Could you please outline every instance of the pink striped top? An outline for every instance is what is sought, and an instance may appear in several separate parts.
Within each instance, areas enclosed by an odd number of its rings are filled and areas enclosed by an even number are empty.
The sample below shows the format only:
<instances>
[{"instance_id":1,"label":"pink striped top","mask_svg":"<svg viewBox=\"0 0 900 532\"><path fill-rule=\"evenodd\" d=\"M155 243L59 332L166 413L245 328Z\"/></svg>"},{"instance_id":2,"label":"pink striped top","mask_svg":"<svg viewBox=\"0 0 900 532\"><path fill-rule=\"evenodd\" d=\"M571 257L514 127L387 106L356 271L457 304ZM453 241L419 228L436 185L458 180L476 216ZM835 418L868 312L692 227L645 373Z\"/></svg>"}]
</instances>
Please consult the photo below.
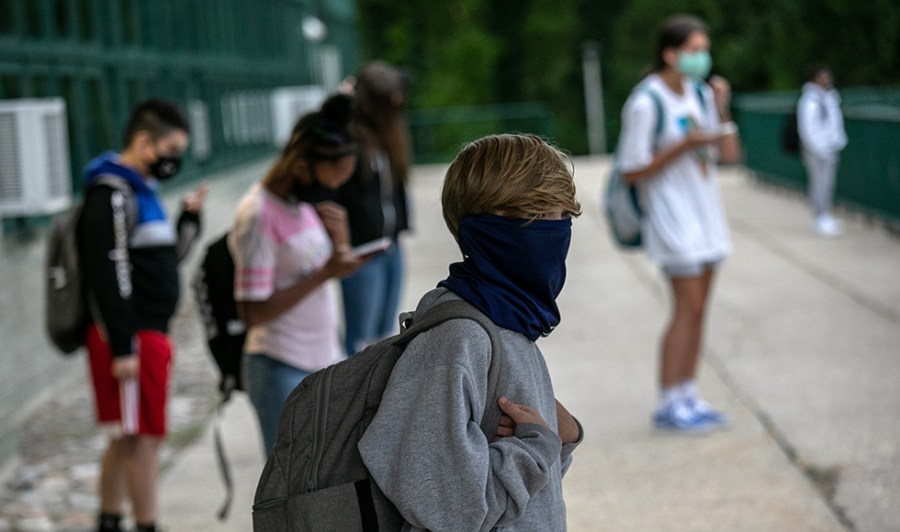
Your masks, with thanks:
<instances>
[{"instance_id":1,"label":"pink striped top","mask_svg":"<svg viewBox=\"0 0 900 532\"><path fill-rule=\"evenodd\" d=\"M236 264L235 297L236 301L265 301L277 290L284 289L323 267L333 252L331 242L314 208L308 203L288 204L256 183L236 206L236 216L228 243ZM308 371L315 371L340 360L343 354L339 339L339 323L334 282L319 287L290 309L274 319L249 329L244 352L250 354L265 354L292 366Z\"/></svg>"}]
</instances>

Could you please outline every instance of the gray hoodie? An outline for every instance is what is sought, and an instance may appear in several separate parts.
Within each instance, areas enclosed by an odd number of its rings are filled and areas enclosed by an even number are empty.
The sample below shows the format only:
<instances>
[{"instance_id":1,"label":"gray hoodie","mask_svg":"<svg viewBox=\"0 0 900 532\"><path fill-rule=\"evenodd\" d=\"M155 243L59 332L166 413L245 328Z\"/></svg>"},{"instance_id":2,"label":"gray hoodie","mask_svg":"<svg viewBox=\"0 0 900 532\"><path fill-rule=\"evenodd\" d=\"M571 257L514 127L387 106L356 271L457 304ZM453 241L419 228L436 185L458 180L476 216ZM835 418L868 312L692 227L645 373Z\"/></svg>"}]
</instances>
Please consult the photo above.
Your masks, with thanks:
<instances>
[{"instance_id":1,"label":"gray hoodie","mask_svg":"<svg viewBox=\"0 0 900 532\"><path fill-rule=\"evenodd\" d=\"M518 425L515 436L491 443L478 426L485 408L499 409L496 404L487 404L487 379L491 350L489 337L479 325L467 320L451 320L415 337L396 364L376 416L358 445L362 459L379 486L398 508L407 522L403 530L487 531L494 530L555 532L566 530L566 512L561 482L576 444L562 445L557 433L556 401L545 359L533 341L516 332L500 328L507 355L500 372L507 385L496 393L537 410L547 422L549 428L536 425ZM415 312L420 312L443 300L460 298L447 289L439 288L426 293Z\"/></svg>"}]
</instances>

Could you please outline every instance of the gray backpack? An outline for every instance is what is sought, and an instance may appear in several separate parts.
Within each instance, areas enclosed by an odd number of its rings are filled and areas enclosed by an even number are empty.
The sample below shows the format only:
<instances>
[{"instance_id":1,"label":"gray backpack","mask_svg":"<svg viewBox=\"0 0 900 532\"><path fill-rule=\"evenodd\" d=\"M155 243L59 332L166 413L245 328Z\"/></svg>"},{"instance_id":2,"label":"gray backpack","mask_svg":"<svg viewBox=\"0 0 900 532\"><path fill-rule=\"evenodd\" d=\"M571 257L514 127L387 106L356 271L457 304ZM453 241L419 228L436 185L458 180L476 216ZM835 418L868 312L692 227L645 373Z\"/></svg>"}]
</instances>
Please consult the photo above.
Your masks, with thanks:
<instances>
[{"instance_id":1,"label":"gray backpack","mask_svg":"<svg viewBox=\"0 0 900 532\"><path fill-rule=\"evenodd\" d=\"M44 267L45 275L45 325L48 336L59 351L66 355L74 354L84 344L88 327L91 319L84 291L78 248L77 229L83 206L83 202L78 202L75 206L54 218L52 227L48 236ZM105 185L121 192L125 197L127 225L130 233L137 215L137 205L132 188L123 178L110 174L99 177L93 186Z\"/></svg>"},{"instance_id":2,"label":"gray backpack","mask_svg":"<svg viewBox=\"0 0 900 532\"><path fill-rule=\"evenodd\" d=\"M405 522L399 512L373 481L360 456L357 445L377 411L393 367L409 342L420 333L451 319L470 319L481 325L491 338L492 352L488 380L488 399L496 404L500 362L503 356L497 328L487 317L462 300L452 300L437 305L406 323L400 334L372 345L357 355L306 377L287 399L281 417L278 437L261 475L253 506L253 531L298 531L311 532L398 531ZM499 421L499 409L486 408L480 427L492 437Z\"/></svg>"}]
</instances>

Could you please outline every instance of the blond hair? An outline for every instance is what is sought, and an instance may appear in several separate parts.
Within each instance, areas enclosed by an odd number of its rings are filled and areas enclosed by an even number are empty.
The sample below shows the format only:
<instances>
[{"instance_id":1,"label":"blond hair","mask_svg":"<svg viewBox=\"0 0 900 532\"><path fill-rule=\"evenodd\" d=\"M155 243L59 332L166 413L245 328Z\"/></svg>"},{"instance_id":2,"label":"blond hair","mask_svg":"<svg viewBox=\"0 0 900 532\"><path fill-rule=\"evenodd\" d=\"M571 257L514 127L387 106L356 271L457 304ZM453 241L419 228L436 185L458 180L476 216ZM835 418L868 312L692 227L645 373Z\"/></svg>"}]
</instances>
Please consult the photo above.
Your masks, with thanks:
<instances>
[{"instance_id":1,"label":"blond hair","mask_svg":"<svg viewBox=\"0 0 900 532\"><path fill-rule=\"evenodd\" d=\"M457 240L459 224L464 217L483 214L491 214L533 220L553 209L561 209L569 216L581 215L581 207L576 198L571 162L565 154L535 135L525 134L503 134L483 137L463 147L446 172L442 193L443 216L451 233Z\"/></svg>"}]
</instances>

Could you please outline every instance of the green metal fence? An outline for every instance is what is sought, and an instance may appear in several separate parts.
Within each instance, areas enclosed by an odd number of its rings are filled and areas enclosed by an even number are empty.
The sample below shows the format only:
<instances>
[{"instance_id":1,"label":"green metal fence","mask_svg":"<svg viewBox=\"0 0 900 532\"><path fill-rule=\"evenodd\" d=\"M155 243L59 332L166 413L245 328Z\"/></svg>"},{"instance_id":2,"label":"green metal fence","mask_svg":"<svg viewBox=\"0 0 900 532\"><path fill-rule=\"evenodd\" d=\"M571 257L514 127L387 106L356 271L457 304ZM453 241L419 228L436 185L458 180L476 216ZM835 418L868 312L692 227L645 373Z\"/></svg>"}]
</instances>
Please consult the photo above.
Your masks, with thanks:
<instances>
[{"instance_id":1,"label":"green metal fence","mask_svg":"<svg viewBox=\"0 0 900 532\"><path fill-rule=\"evenodd\" d=\"M421 163L446 162L452 160L463 144L489 134L510 133L532 133L548 138L554 137L553 115L546 106L540 103L519 103L477 106L466 106L420 109L409 112L409 124L415 161Z\"/></svg>"},{"instance_id":2,"label":"green metal fence","mask_svg":"<svg viewBox=\"0 0 900 532\"><path fill-rule=\"evenodd\" d=\"M204 149L190 151L183 166L186 174L198 175L272 150L271 136L265 131L271 112L264 91L279 86L303 85L323 81L316 78L317 52L325 50L338 57L344 72L354 71L358 60L355 24L355 3L348 0L149 0L0 0L0 99L34 98L60 96L66 100L73 181L77 179L87 160L103 150L120 148L120 134L132 106L148 97L170 98L190 111L192 123L203 120L208 137L200 140ZM306 41L301 30L304 17L315 16L324 22L328 32L320 42Z\"/></svg>"},{"instance_id":3,"label":"green metal fence","mask_svg":"<svg viewBox=\"0 0 900 532\"><path fill-rule=\"evenodd\" d=\"M900 87L847 89L842 91L842 105L849 142L841 157L835 194L836 203L893 223L900 222ZM806 175L799 157L785 153L781 146L781 131L799 96L797 92L771 93L741 95L735 98L736 115L741 128L747 167L755 172L761 179L787 187L804 190L807 184Z\"/></svg>"},{"instance_id":4,"label":"green metal fence","mask_svg":"<svg viewBox=\"0 0 900 532\"><path fill-rule=\"evenodd\" d=\"M75 182L88 159L103 150L120 148L120 133L133 105L151 96L171 99L184 106L194 121L203 114L208 118L206 147L197 151L200 140L196 126L184 173L198 175L271 151L266 94L273 87L308 84L318 80L310 62L319 52L340 53L344 72L356 70L357 60L353 0L0 0L0 99L60 97L66 100L72 177ZM0 335L5 345L0 361L0 469L16 452L20 423L35 405L82 367L51 352L39 323L40 302L30 301L23 306L20 299L42 293L43 278L40 269L43 245L40 232L20 238L0 238L0 282L4 287L0 312ZM328 34L318 43L306 42L301 31L301 20L314 14L326 24Z\"/></svg>"}]
</instances>

